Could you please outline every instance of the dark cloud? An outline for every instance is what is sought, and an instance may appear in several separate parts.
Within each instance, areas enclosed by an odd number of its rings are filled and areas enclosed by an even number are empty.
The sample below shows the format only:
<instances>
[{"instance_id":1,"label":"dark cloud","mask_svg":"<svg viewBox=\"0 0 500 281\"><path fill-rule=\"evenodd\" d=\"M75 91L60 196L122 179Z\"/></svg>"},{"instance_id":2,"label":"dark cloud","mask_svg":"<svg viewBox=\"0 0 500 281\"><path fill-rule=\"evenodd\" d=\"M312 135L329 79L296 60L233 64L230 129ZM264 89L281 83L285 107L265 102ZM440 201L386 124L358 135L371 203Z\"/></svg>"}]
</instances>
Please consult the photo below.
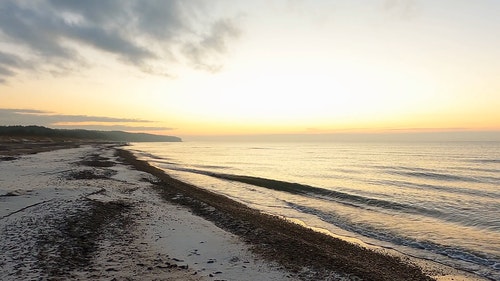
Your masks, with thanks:
<instances>
[{"instance_id":1,"label":"dark cloud","mask_svg":"<svg viewBox=\"0 0 500 281\"><path fill-rule=\"evenodd\" d=\"M227 19L217 21L212 27L210 32L202 38L199 42L189 43L184 46L183 52L193 65L198 68L210 71L218 71L221 66L219 63L219 55L226 53L228 42L239 37L240 31L232 21Z\"/></svg>"},{"instance_id":2,"label":"dark cloud","mask_svg":"<svg viewBox=\"0 0 500 281\"><path fill-rule=\"evenodd\" d=\"M101 50L109 52L117 55L123 59L139 65L143 64L144 60L151 58L156 58L153 52L150 51L133 43L128 41L128 39L117 34L98 28L90 26L91 27L78 27L72 26L67 28L66 33L67 37Z\"/></svg>"},{"instance_id":3,"label":"dark cloud","mask_svg":"<svg viewBox=\"0 0 500 281\"><path fill-rule=\"evenodd\" d=\"M0 125L36 125L60 128L80 128L95 129L118 130L136 131L171 130L172 128L145 126L135 126L116 124L119 123L151 123L154 121L140 119L124 118L118 118L98 116L76 115L63 115L45 111L29 109L0 109ZM95 122L104 123L97 125L86 125L85 122ZM72 125L61 125L65 123L72 123ZM77 123L82 123L81 125Z\"/></svg>"},{"instance_id":4,"label":"dark cloud","mask_svg":"<svg viewBox=\"0 0 500 281\"><path fill-rule=\"evenodd\" d=\"M92 130L100 130L113 131L115 130L133 132L156 131L165 131L174 130L174 128L163 127L141 126L136 126L114 125L80 125L76 126L72 125L71 126L63 125L56 125L58 124L50 126L53 128L64 129L69 129L74 128Z\"/></svg>"},{"instance_id":5,"label":"dark cloud","mask_svg":"<svg viewBox=\"0 0 500 281\"><path fill-rule=\"evenodd\" d=\"M39 9L38 5L29 6L23 5L23 1L2 1L0 4L0 30L3 32L5 39L12 43L22 45L32 49L35 54L50 57L70 57L74 54L72 50L59 43L60 35L59 30L60 28L57 17L51 15L44 9Z\"/></svg>"},{"instance_id":6,"label":"dark cloud","mask_svg":"<svg viewBox=\"0 0 500 281\"><path fill-rule=\"evenodd\" d=\"M14 75L14 72L12 70L1 65L0 66L0 77L3 76L10 76Z\"/></svg>"},{"instance_id":7,"label":"dark cloud","mask_svg":"<svg viewBox=\"0 0 500 281\"><path fill-rule=\"evenodd\" d=\"M16 74L16 69L30 68L30 64L16 55L9 53L7 53L0 51L0 83L8 77L13 76Z\"/></svg>"},{"instance_id":8,"label":"dark cloud","mask_svg":"<svg viewBox=\"0 0 500 281\"><path fill-rule=\"evenodd\" d=\"M2 116L4 114L50 114L51 112L39 110L31 109L1 109L0 107L0 116Z\"/></svg>"},{"instance_id":9,"label":"dark cloud","mask_svg":"<svg viewBox=\"0 0 500 281\"><path fill-rule=\"evenodd\" d=\"M130 1L116 0L87 0L83 1L73 0L49 0L47 4L55 9L55 10L72 12L76 15L80 15L85 19L91 22L104 24L106 25L110 22L123 20L123 18L127 16L127 11L130 7Z\"/></svg>"},{"instance_id":10,"label":"dark cloud","mask_svg":"<svg viewBox=\"0 0 500 281\"><path fill-rule=\"evenodd\" d=\"M44 115L42 116L55 122L135 122L144 123L153 122L147 120L137 119L121 118L117 118L98 116L76 115Z\"/></svg>"},{"instance_id":11,"label":"dark cloud","mask_svg":"<svg viewBox=\"0 0 500 281\"><path fill-rule=\"evenodd\" d=\"M18 56L10 53L5 53L0 51L0 65L6 65L14 68L19 67L24 67L28 64L25 61Z\"/></svg>"},{"instance_id":12,"label":"dark cloud","mask_svg":"<svg viewBox=\"0 0 500 281\"><path fill-rule=\"evenodd\" d=\"M111 54L122 61L137 67L145 72L167 72L173 64L183 61L188 61L198 68L212 70L209 66L221 64L215 60L226 51L229 40L236 38L239 32L234 22L224 19L214 19L206 13L202 1L160 0L88 0L84 1L56 0L22 1L6 0L0 2L0 40L8 43L10 50L2 50L0 45L0 79L6 79L15 75L17 70L33 69L40 71L61 66L72 69L88 64L76 45L91 48ZM25 57L20 58L15 46L23 48ZM195 27L211 30L207 34ZM25 56L29 56L30 64L20 63L28 60ZM157 66L162 64L166 69Z\"/></svg>"},{"instance_id":13,"label":"dark cloud","mask_svg":"<svg viewBox=\"0 0 500 281\"><path fill-rule=\"evenodd\" d=\"M188 19L191 16L188 14L189 10L186 6L187 1L182 2L176 1L152 0L154 1L142 1L135 4L134 7L137 23L137 28L152 38L163 41L164 40L171 40L177 37L181 33L190 32L190 29Z\"/></svg>"}]
</instances>

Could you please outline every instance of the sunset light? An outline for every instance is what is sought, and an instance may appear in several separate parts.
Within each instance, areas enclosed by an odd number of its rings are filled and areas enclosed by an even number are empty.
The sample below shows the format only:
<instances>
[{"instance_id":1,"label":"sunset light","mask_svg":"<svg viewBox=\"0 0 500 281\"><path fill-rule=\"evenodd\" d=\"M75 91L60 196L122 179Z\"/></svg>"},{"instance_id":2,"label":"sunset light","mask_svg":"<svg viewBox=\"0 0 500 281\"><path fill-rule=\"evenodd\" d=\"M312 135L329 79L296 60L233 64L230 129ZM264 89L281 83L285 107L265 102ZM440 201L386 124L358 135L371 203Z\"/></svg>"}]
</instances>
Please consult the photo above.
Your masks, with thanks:
<instances>
[{"instance_id":1,"label":"sunset light","mask_svg":"<svg viewBox=\"0 0 500 281\"><path fill-rule=\"evenodd\" d=\"M269 281L365 280L386 281L500 281L500 0L58 0L0 0L0 280L200 280Z\"/></svg>"},{"instance_id":2,"label":"sunset light","mask_svg":"<svg viewBox=\"0 0 500 281\"><path fill-rule=\"evenodd\" d=\"M334 133L341 131L363 132L420 131L496 131L500 130L499 66L500 57L498 37L493 36L500 27L497 17L498 5L488 2L478 2L458 5L423 1L375 1L363 5L345 1L280 1L247 3L243 1L215 1L213 6L193 2L184 7L182 13L161 19L154 25L154 16L139 9L137 16L151 17L150 26L131 22L111 40L122 40L122 46L100 40L97 34L113 32L116 23L133 11L128 3L117 10L109 10L110 17L101 18L89 11L84 13L68 3L52 7L63 12L55 15L48 10L36 10L24 4L3 5L1 12L17 11L21 14L38 14L42 32L49 32L49 20L55 20L61 27L61 31L53 31L51 45L44 46L36 35L23 35L14 24L35 24L22 18L12 19L12 25L4 21L0 26L2 37L0 67L2 109L8 118L0 119L6 126L12 119L24 124L37 124L64 128L79 127L108 129L114 126L124 129L185 136L208 135L225 135ZM95 37L82 37L83 30L93 30ZM41 115L26 114L21 110L38 110ZM93 120L92 116L115 118L107 121ZM117 119L143 120L148 122L121 122ZM88 116L81 120L64 116Z\"/></svg>"}]
</instances>

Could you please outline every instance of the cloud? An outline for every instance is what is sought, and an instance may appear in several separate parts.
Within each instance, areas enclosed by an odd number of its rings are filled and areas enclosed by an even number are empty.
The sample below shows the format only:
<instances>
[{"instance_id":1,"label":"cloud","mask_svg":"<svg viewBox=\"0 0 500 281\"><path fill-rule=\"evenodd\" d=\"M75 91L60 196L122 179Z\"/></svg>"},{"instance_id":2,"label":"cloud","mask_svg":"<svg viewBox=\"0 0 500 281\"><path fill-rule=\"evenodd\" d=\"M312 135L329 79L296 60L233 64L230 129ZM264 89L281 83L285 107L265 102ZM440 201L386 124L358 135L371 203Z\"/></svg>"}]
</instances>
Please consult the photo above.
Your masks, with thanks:
<instances>
[{"instance_id":1,"label":"cloud","mask_svg":"<svg viewBox=\"0 0 500 281\"><path fill-rule=\"evenodd\" d=\"M116 130L139 131L150 131L171 130L174 128L149 126L142 126L124 125L118 123L153 123L154 121L149 120L126 118L118 118L98 116L78 115L70 115L56 114L52 112L30 109L0 109L0 125L36 125L60 128L80 128L95 129ZM87 123L100 123L90 125Z\"/></svg>"},{"instance_id":2,"label":"cloud","mask_svg":"<svg viewBox=\"0 0 500 281\"><path fill-rule=\"evenodd\" d=\"M0 116L2 116L2 114L7 114L11 113L20 114L48 114L51 112L41 110L29 109L1 109L0 107Z\"/></svg>"},{"instance_id":3,"label":"cloud","mask_svg":"<svg viewBox=\"0 0 500 281\"><path fill-rule=\"evenodd\" d=\"M109 0L105 1L97 0L76 1L56 0L46 0L26 1L7 0L0 2L0 42L6 42L6 45L0 45L0 79L5 80L24 70L33 70L40 71L61 66L74 70L88 63L89 59L84 56L81 48L89 48L112 55L121 61L147 72L153 69L168 68L183 61L191 62L196 68L207 69L198 66L210 63L220 65L215 55L225 54L230 39L237 38L239 31L235 23L226 19L214 18L207 13L202 1L162 0ZM212 31L207 34L198 29L207 27ZM16 51L20 48L24 51L22 55ZM162 74L170 69L159 69ZM190 46L190 51L184 51Z\"/></svg>"},{"instance_id":4,"label":"cloud","mask_svg":"<svg viewBox=\"0 0 500 281\"><path fill-rule=\"evenodd\" d=\"M213 25L209 33L202 38L199 42L191 42L184 45L183 52L184 54L192 64L196 68L207 70L212 72L217 71L222 67L218 62L218 57L222 54L226 53L228 42L237 38L240 36L240 30L234 23L232 20L225 19L217 22Z\"/></svg>"},{"instance_id":5,"label":"cloud","mask_svg":"<svg viewBox=\"0 0 500 281\"><path fill-rule=\"evenodd\" d=\"M133 132L158 131L165 131L174 130L174 128L163 127L143 126L137 126L115 125L80 125L76 126L72 125L57 125L57 124L52 126L53 128L64 129L69 128L67 129L74 128L91 130L95 130L116 131L116 130L123 131Z\"/></svg>"},{"instance_id":6,"label":"cloud","mask_svg":"<svg viewBox=\"0 0 500 281\"><path fill-rule=\"evenodd\" d=\"M142 122L154 122L147 120L140 119L120 118L106 117L98 116L76 115L66 115L56 114L52 112L30 109L0 109L0 117L19 116L23 116L31 119L36 118L40 118L51 121L56 122Z\"/></svg>"},{"instance_id":7,"label":"cloud","mask_svg":"<svg viewBox=\"0 0 500 281\"><path fill-rule=\"evenodd\" d=\"M13 71L8 68L4 67L1 64L0 67L0 75L9 76L13 75L14 73Z\"/></svg>"},{"instance_id":8,"label":"cloud","mask_svg":"<svg viewBox=\"0 0 500 281\"><path fill-rule=\"evenodd\" d=\"M8 77L13 76L16 74L16 69L25 68L30 68L30 64L17 55L11 53L7 53L0 51L0 83Z\"/></svg>"}]
</instances>

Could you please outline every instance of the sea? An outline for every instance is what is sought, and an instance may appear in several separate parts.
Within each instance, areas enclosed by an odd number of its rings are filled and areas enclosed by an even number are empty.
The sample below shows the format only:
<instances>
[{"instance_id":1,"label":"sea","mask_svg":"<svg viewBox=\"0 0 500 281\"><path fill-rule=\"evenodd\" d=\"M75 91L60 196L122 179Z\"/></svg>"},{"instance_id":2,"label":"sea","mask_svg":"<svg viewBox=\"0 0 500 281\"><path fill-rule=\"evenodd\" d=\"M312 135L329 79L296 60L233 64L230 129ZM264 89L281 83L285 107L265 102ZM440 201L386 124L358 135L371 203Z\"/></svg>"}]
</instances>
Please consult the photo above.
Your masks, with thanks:
<instances>
[{"instance_id":1,"label":"sea","mask_svg":"<svg viewBox=\"0 0 500 281\"><path fill-rule=\"evenodd\" d=\"M283 217L337 237L361 241L367 244L392 249L411 256L430 260L474 273L492 280L500 280L500 142L437 142L403 143L320 142L316 143L294 142L193 142L170 143L133 143L130 149L140 158L162 169L175 178L224 195L267 213Z\"/></svg>"}]
</instances>

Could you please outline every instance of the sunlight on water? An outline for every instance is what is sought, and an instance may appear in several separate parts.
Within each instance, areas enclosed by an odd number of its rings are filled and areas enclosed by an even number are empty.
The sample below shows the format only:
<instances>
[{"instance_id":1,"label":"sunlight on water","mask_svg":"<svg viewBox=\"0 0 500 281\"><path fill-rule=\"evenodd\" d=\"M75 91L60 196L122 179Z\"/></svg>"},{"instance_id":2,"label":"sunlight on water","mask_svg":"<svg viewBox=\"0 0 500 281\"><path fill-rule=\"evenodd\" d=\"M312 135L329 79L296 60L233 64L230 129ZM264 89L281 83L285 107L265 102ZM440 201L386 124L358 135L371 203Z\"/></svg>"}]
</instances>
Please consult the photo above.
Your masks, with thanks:
<instances>
[{"instance_id":1,"label":"sunlight on water","mask_svg":"<svg viewBox=\"0 0 500 281\"><path fill-rule=\"evenodd\" d=\"M436 260L492 278L500 278L500 143L271 143L143 143L132 146L139 156L164 169L171 175L205 188L219 192L266 212L300 220L310 226L328 230L336 234L358 238L368 243L395 248L406 253Z\"/></svg>"}]
</instances>

